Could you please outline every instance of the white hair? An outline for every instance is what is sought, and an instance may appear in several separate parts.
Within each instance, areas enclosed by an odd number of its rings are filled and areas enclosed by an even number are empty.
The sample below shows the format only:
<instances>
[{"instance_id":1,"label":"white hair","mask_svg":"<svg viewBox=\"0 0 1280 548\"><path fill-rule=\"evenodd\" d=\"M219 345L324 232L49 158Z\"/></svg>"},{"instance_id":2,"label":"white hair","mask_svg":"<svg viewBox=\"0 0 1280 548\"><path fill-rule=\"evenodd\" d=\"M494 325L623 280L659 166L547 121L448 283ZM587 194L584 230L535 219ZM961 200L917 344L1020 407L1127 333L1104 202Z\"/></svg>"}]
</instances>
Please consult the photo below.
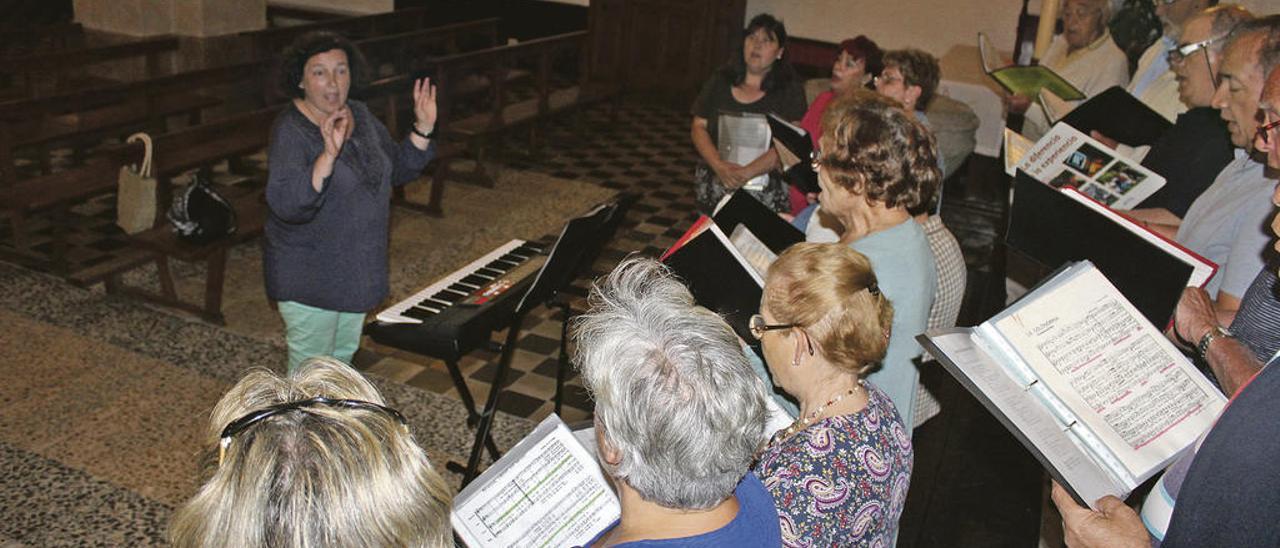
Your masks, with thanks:
<instances>
[{"instance_id":1,"label":"white hair","mask_svg":"<svg viewBox=\"0 0 1280 548\"><path fill-rule=\"evenodd\" d=\"M603 463L611 475L626 482L645 499L673 509L706 509L729 497L748 469L763 432L766 414L764 395L735 333L718 315L696 304L691 294L664 266L651 259L628 258L591 289L590 310L574 321L575 363L595 400L595 415L605 441L622 455L617 466Z\"/></svg>"}]
</instances>

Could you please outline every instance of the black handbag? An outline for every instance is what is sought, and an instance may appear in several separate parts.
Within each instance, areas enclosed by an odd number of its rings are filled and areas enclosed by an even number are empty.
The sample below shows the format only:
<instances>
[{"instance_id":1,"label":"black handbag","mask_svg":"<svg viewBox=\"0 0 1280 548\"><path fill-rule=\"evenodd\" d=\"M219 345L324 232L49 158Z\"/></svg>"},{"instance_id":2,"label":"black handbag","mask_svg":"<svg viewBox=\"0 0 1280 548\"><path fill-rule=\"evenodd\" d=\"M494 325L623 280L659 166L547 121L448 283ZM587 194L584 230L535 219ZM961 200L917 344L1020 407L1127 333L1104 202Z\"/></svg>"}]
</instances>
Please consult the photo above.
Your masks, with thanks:
<instances>
[{"instance_id":1,"label":"black handbag","mask_svg":"<svg viewBox=\"0 0 1280 548\"><path fill-rule=\"evenodd\" d=\"M206 178L197 173L190 184L175 196L172 206L166 216L172 224L174 232L180 239L195 244L205 244L235 233L237 226L235 211L231 204L213 188Z\"/></svg>"}]
</instances>

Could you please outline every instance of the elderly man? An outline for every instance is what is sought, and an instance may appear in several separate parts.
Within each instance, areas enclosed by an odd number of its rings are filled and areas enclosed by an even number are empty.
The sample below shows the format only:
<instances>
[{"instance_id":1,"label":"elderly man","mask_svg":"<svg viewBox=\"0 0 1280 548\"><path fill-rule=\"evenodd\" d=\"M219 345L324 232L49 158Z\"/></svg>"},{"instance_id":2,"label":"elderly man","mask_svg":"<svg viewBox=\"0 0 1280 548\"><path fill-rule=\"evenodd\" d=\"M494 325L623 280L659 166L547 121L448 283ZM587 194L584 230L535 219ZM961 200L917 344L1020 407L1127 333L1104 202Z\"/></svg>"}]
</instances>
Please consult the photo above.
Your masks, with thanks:
<instances>
[{"instance_id":1,"label":"elderly man","mask_svg":"<svg viewBox=\"0 0 1280 548\"><path fill-rule=\"evenodd\" d=\"M755 450L763 440L766 415L765 395L733 331L717 314L696 305L689 291L656 261L634 258L625 260L593 289L589 298L591 310L575 320L576 364L595 401L596 436L600 461L617 488L622 514L619 522L591 543L600 546L780 546L781 534L774 501L759 479L749 472Z\"/></svg>"},{"instance_id":2,"label":"elderly man","mask_svg":"<svg viewBox=\"0 0 1280 548\"><path fill-rule=\"evenodd\" d=\"M1145 200L1133 212L1134 216L1151 223L1171 238L1176 234L1176 227L1191 205L1209 186L1220 172L1233 158L1233 146L1226 124L1211 106L1226 37L1239 23L1253 18L1252 14L1240 6L1224 4L1195 15L1186 21L1176 47L1167 53L1173 70L1178 98L1191 109L1178 116L1175 125L1165 132L1143 157L1130 154L1148 168L1166 178L1166 185ZM1127 154L1122 145L1118 150Z\"/></svg>"},{"instance_id":3,"label":"elderly man","mask_svg":"<svg viewBox=\"0 0 1280 548\"><path fill-rule=\"evenodd\" d=\"M1062 11L1063 34L1055 36L1040 64L1052 69L1090 98L1114 86L1126 86L1129 81L1128 59L1116 44L1109 33L1107 25L1112 15L1112 3L1108 0L1064 0ZM1028 139L1039 140L1049 129L1049 120L1041 107L1031 105L1035 97L1012 96L1010 100L1010 111L1027 113L1022 132Z\"/></svg>"},{"instance_id":4,"label":"elderly man","mask_svg":"<svg viewBox=\"0 0 1280 548\"><path fill-rule=\"evenodd\" d=\"M1217 4L1217 0L1156 0L1156 13L1162 22L1163 34L1142 54L1127 90L1149 107L1171 121L1175 121L1178 115L1187 110L1187 105L1179 100L1178 83L1166 54L1179 45L1179 37L1187 20L1206 9Z\"/></svg>"},{"instance_id":5,"label":"elderly man","mask_svg":"<svg viewBox=\"0 0 1280 548\"><path fill-rule=\"evenodd\" d=\"M1280 457L1280 436L1275 436L1275 418L1280 412L1280 367L1266 367L1247 348L1227 335L1211 336L1214 328L1212 307L1202 291L1188 290L1176 313L1176 330L1181 339L1200 340L1199 349L1233 400L1193 454L1188 454L1168 469L1144 505L1141 517L1117 498L1107 497L1098 501L1096 512L1075 503L1060 486L1054 485L1053 499L1063 515L1067 543L1072 546L1149 547L1148 533L1163 546L1234 546L1275 545L1280 539L1280 475L1274 474L1274 464ZM1280 70L1272 70L1263 95L1262 109L1266 122L1256 133L1256 143L1271 168L1280 170L1279 124L1267 127L1280 119ZM1280 25L1273 25L1267 48L1271 55L1280 59ZM1272 229L1280 234L1280 217L1272 221ZM1280 191L1270 198L1280 200Z\"/></svg>"},{"instance_id":6,"label":"elderly man","mask_svg":"<svg viewBox=\"0 0 1280 548\"><path fill-rule=\"evenodd\" d=\"M1264 165L1251 157L1251 147L1257 125L1256 115L1264 78L1271 68L1261 54L1269 31L1280 16L1272 16L1240 24L1226 39L1221 65L1216 76L1219 83L1211 101L1227 125L1233 145L1237 147L1235 158L1218 175L1213 183L1193 203L1182 220L1135 215L1154 229L1175 230L1174 237L1179 243L1219 265L1219 270L1205 288L1214 301L1220 323L1229 325L1240 305L1241 297L1264 264L1263 253L1270 239L1263 226L1271 211L1270 197L1276 181L1267 177Z\"/></svg>"}]
</instances>

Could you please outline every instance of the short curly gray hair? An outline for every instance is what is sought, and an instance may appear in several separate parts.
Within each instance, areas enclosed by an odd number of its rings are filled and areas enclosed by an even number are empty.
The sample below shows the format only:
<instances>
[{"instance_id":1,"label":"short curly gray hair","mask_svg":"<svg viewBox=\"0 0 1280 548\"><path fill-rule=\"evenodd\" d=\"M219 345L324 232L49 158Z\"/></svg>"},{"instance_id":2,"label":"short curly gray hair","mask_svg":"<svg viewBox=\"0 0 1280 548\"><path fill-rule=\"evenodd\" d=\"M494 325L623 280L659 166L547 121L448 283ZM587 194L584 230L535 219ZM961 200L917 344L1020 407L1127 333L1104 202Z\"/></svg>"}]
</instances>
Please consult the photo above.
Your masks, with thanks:
<instances>
[{"instance_id":1,"label":"short curly gray hair","mask_svg":"<svg viewBox=\"0 0 1280 548\"><path fill-rule=\"evenodd\" d=\"M647 500L671 508L697 510L709 508L730 496L750 465L762 436L766 415L764 393L734 332L718 315L697 305L689 291L662 265L652 259L628 258L594 286L589 297L590 311L574 319L575 363L595 401L595 415L605 440L623 456L617 466L603 464L612 476L626 482Z\"/></svg>"}]
</instances>

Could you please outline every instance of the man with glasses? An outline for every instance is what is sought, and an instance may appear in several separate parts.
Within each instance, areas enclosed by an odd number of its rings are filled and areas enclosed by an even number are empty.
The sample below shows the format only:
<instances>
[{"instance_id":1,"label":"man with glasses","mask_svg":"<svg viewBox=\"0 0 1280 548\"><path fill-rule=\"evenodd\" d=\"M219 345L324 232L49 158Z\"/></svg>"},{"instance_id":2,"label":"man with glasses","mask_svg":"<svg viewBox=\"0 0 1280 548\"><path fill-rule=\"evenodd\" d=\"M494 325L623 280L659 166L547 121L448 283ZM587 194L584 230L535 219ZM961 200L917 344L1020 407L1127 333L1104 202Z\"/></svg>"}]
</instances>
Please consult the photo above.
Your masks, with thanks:
<instances>
[{"instance_id":1,"label":"man with glasses","mask_svg":"<svg viewBox=\"0 0 1280 548\"><path fill-rule=\"evenodd\" d=\"M1118 151L1141 162L1146 167L1166 178L1166 185L1146 199L1133 212L1134 216L1169 237L1173 237L1182 218L1192 204L1233 158L1233 146L1225 123L1212 106L1212 98L1216 84L1215 77L1227 34L1239 23L1252 18L1250 13L1239 6L1224 4L1188 18L1175 47L1165 53L1175 76L1176 90L1180 99L1190 109L1179 116L1175 124L1145 152L1116 145Z\"/></svg>"},{"instance_id":2,"label":"man with glasses","mask_svg":"<svg viewBox=\"0 0 1280 548\"><path fill-rule=\"evenodd\" d=\"M1217 5L1217 0L1155 0L1156 7L1155 12L1162 22L1163 34L1143 54L1126 90L1170 121L1175 121L1178 115L1187 110L1187 106L1179 100L1177 80L1165 53L1178 46L1183 26L1189 19L1207 8Z\"/></svg>"},{"instance_id":3,"label":"man with glasses","mask_svg":"<svg viewBox=\"0 0 1280 548\"><path fill-rule=\"evenodd\" d=\"M1260 53L1270 28L1276 25L1280 15L1241 23L1226 38L1216 76L1219 83L1210 101L1227 126L1236 157L1222 169L1213 182L1191 205L1182 219L1156 211L1135 211L1133 215L1154 228L1173 232L1177 242L1219 265L1219 270L1204 288L1214 301L1219 324L1230 325L1245 292L1263 266L1263 252L1271 238L1263 229L1263 220L1271 214L1270 198L1276 183L1264 173L1264 165L1251 157L1253 139L1258 125L1256 115L1264 77L1270 70ZM1196 65L1189 56L1179 64L1184 68Z\"/></svg>"},{"instance_id":4,"label":"man with glasses","mask_svg":"<svg viewBox=\"0 0 1280 548\"><path fill-rule=\"evenodd\" d=\"M1163 546L1225 546L1272 545L1280 538L1280 475L1275 474L1274 465L1280 458L1280 436L1276 436L1275 417L1280 414L1280 368L1264 366L1275 359L1274 355L1259 359L1246 346L1216 325L1211 303L1201 291L1189 289L1180 303L1174 324L1180 338L1200 341L1198 349L1233 400L1197 446L1168 469L1143 505L1141 517L1116 497L1099 499L1097 512L1076 504L1060 486L1054 485L1053 498L1063 516L1066 539L1070 546L1150 546L1146 531ZM1280 171L1280 122L1280 26L1280 17L1272 16L1271 23L1245 30L1240 38L1257 40L1261 62L1272 67L1261 97L1261 123L1253 132L1256 148L1267 155L1268 168ZM1280 218L1272 218L1272 230L1280 235ZM1267 197L1268 201L1280 201L1280 191ZM1278 296L1269 294L1273 307Z\"/></svg>"}]
</instances>

